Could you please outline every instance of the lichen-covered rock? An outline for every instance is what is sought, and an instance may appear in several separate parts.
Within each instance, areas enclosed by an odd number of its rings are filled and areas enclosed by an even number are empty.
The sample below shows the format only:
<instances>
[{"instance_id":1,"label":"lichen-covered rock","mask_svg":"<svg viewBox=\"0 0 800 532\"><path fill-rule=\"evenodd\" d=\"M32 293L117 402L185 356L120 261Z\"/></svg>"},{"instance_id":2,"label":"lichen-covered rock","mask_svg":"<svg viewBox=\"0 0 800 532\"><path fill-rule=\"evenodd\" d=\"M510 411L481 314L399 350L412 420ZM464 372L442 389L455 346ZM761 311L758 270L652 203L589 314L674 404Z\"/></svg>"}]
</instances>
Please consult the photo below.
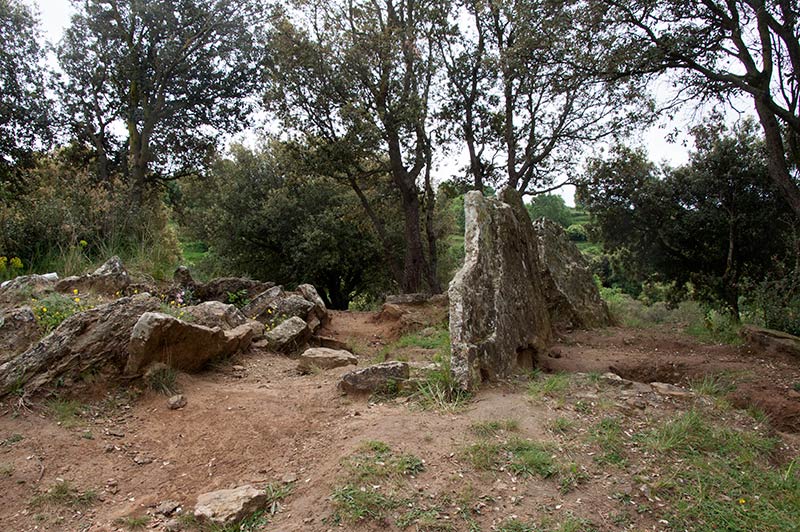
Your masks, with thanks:
<instances>
[{"instance_id":1,"label":"lichen-covered rock","mask_svg":"<svg viewBox=\"0 0 800 532\"><path fill-rule=\"evenodd\" d=\"M274 286L274 283L268 282L262 282L249 279L233 277L225 277L211 280L207 283L196 285L193 292L194 297L199 301L207 301L214 300L228 303L232 294L236 297L242 295L246 298L250 299Z\"/></svg>"},{"instance_id":2,"label":"lichen-covered rock","mask_svg":"<svg viewBox=\"0 0 800 532\"><path fill-rule=\"evenodd\" d=\"M109 295L124 291L131 283L131 279L124 267L121 260L118 256L113 256L92 273L87 275L67 277L58 281L55 285L56 291L63 293L71 293L74 289L82 292L91 291Z\"/></svg>"},{"instance_id":3,"label":"lichen-covered rock","mask_svg":"<svg viewBox=\"0 0 800 532\"><path fill-rule=\"evenodd\" d=\"M497 199L483 197L480 192L475 191L465 194L465 264L456 274L449 287L451 351L451 367L454 377L463 389L474 389L481 381L505 377L520 369L529 369L534 365L537 355L545 350L553 332L539 274L536 237L528 214L519 195L512 188L500 191Z\"/></svg>"},{"instance_id":4,"label":"lichen-covered rock","mask_svg":"<svg viewBox=\"0 0 800 532\"><path fill-rule=\"evenodd\" d=\"M249 485L244 485L236 488L219 490L199 495L194 511L194 516L199 519L208 521L220 527L227 527L236 524L264 507L268 501L268 496L265 490L261 490Z\"/></svg>"},{"instance_id":5,"label":"lichen-covered rock","mask_svg":"<svg viewBox=\"0 0 800 532\"><path fill-rule=\"evenodd\" d=\"M292 354L297 352L303 348L307 343L311 335L311 333L305 321L298 317L292 317L276 326L264 334L267 344L270 350L287 354Z\"/></svg>"},{"instance_id":6,"label":"lichen-covered rock","mask_svg":"<svg viewBox=\"0 0 800 532\"><path fill-rule=\"evenodd\" d=\"M407 305L424 304L431 298L431 294L421 293L411 293L407 294L386 295L385 304L402 305Z\"/></svg>"},{"instance_id":7,"label":"lichen-covered rock","mask_svg":"<svg viewBox=\"0 0 800 532\"><path fill-rule=\"evenodd\" d=\"M256 332L250 324L244 324L229 330L224 330L218 327L211 328L183 321L170 315L154 312L143 313L130 334L129 355L125 368L125 374L134 375L153 362L162 362L176 369L187 371L198 371L210 360L231 355L250 346Z\"/></svg>"},{"instance_id":8,"label":"lichen-covered rock","mask_svg":"<svg viewBox=\"0 0 800 532\"><path fill-rule=\"evenodd\" d=\"M46 337L18 356L0 366L0 397L13 390L31 394L41 387L55 383L59 378L76 377L80 374L110 367L119 373L126 363L131 332L142 314L157 309L161 303L158 299L147 294L140 294L133 297L126 297L74 315L68 318Z\"/></svg>"},{"instance_id":9,"label":"lichen-covered rock","mask_svg":"<svg viewBox=\"0 0 800 532\"><path fill-rule=\"evenodd\" d=\"M310 348L303 352L298 359L298 364L297 369L302 373L309 373L316 369L326 370L349 365L358 365L358 358L348 351L321 347Z\"/></svg>"},{"instance_id":10,"label":"lichen-covered rock","mask_svg":"<svg viewBox=\"0 0 800 532\"><path fill-rule=\"evenodd\" d=\"M38 325L34 314L31 308L27 306L23 306L0 314L0 364L8 361L26 350L36 341L40 338L42 332Z\"/></svg>"},{"instance_id":11,"label":"lichen-covered rock","mask_svg":"<svg viewBox=\"0 0 800 532\"><path fill-rule=\"evenodd\" d=\"M391 387L399 384L409 379L410 372L408 363L396 361L391 361L369 366L365 368L349 372L344 375L338 385L339 389L344 392L353 394L370 393L386 390Z\"/></svg>"},{"instance_id":12,"label":"lichen-covered rock","mask_svg":"<svg viewBox=\"0 0 800 532\"><path fill-rule=\"evenodd\" d=\"M242 308L243 314L251 319L256 319L263 322L273 319L274 313L275 302L284 296L284 292L282 286L274 286L260 293L250 300L250 302Z\"/></svg>"},{"instance_id":13,"label":"lichen-covered rock","mask_svg":"<svg viewBox=\"0 0 800 532\"><path fill-rule=\"evenodd\" d=\"M759 327L752 325L744 325L738 334L750 345L778 352L782 352L793 356L800 357L800 337L776 330Z\"/></svg>"},{"instance_id":14,"label":"lichen-covered rock","mask_svg":"<svg viewBox=\"0 0 800 532\"><path fill-rule=\"evenodd\" d=\"M261 293L254 297L242 310L246 316L271 326L292 317L297 317L303 319L312 333L317 330L320 326L328 321L328 314L324 303L314 287L306 284L298 286L297 293L285 292L280 286L276 286Z\"/></svg>"},{"instance_id":15,"label":"lichen-covered rock","mask_svg":"<svg viewBox=\"0 0 800 532\"><path fill-rule=\"evenodd\" d=\"M539 274L543 283L544 293L551 321L554 327L566 329L603 327L610 324L611 320L607 307L601 298L588 264L582 254L570 239L562 227L555 222L542 218L533 223L537 239Z\"/></svg>"},{"instance_id":16,"label":"lichen-covered rock","mask_svg":"<svg viewBox=\"0 0 800 532\"><path fill-rule=\"evenodd\" d=\"M0 304L17 303L23 300L27 300L32 295L39 295L53 290L58 277L57 273L47 273L49 274L39 275L35 274L15 277L15 278L0 284Z\"/></svg>"},{"instance_id":17,"label":"lichen-covered rock","mask_svg":"<svg viewBox=\"0 0 800 532\"><path fill-rule=\"evenodd\" d=\"M302 284L297 287L297 291L308 301L314 305L313 310L321 325L325 325L329 320L329 316L327 311L327 307L314 286L309 284Z\"/></svg>"},{"instance_id":18,"label":"lichen-covered rock","mask_svg":"<svg viewBox=\"0 0 800 532\"><path fill-rule=\"evenodd\" d=\"M216 301L207 301L197 305L185 307L184 312L192 317L192 323L209 327L219 327L224 330L229 330L244 324L248 321L246 317L235 306Z\"/></svg>"}]
</instances>

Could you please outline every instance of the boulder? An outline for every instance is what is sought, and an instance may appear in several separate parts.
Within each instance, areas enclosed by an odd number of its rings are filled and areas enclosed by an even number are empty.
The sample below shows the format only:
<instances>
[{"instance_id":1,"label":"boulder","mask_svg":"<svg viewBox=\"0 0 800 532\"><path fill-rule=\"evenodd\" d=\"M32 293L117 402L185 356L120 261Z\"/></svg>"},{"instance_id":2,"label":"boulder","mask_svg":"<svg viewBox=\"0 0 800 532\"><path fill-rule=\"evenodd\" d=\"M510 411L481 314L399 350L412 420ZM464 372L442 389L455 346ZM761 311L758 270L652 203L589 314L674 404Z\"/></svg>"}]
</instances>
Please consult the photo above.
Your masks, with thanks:
<instances>
[{"instance_id":1,"label":"boulder","mask_svg":"<svg viewBox=\"0 0 800 532\"><path fill-rule=\"evenodd\" d=\"M400 305L417 305L427 303L431 296L432 295L424 293L412 293L408 294L387 295L385 299L385 304Z\"/></svg>"},{"instance_id":2,"label":"boulder","mask_svg":"<svg viewBox=\"0 0 800 532\"><path fill-rule=\"evenodd\" d=\"M553 333L539 272L536 234L520 197L513 189L507 188L500 192L497 199L485 198L478 190L465 194L465 263L452 280L449 289L451 350L451 370L460 387L467 390L475 388L481 381L503 378L517 371L532 369L538 355L544 352Z\"/></svg>"},{"instance_id":3,"label":"boulder","mask_svg":"<svg viewBox=\"0 0 800 532\"><path fill-rule=\"evenodd\" d=\"M19 276L4 282L0 286L0 304L13 303L17 303L23 300L28 300L32 295L36 295L52 291L58 278L57 273L49 273L42 275L34 275Z\"/></svg>"},{"instance_id":4,"label":"boulder","mask_svg":"<svg viewBox=\"0 0 800 532\"><path fill-rule=\"evenodd\" d=\"M298 317L292 317L269 330L264 335L267 341L268 348L276 352L281 352L287 354L293 354L300 350L309 340L311 333L305 321Z\"/></svg>"},{"instance_id":5,"label":"boulder","mask_svg":"<svg viewBox=\"0 0 800 532\"><path fill-rule=\"evenodd\" d=\"M232 277L225 277L211 280L207 283L197 285L194 289L193 294L196 299L200 301L208 301L213 300L220 301L225 303L229 302L229 294L235 294L246 293L246 297L250 299L274 286L274 283L266 283L249 279Z\"/></svg>"},{"instance_id":6,"label":"boulder","mask_svg":"<svg viewBox=\"0 0 800 532\"><path fill-rule=\"evenodd\" d=\"M533 223L537 241L539 275L543 283L544 294L553 327L562 329L591 328L607 326L611 323L609 311L601 298L588 263L583 255L569 238L565 230L555 222L542 218Z\"/></svg>"},{"instance_id":7,"label":"boulder","mask_svg":"<svg viewBox=\"0 0 800 532\"><path fill-rule=\"evenodd\" d=\"M302 373L311 373L315 368L324 370L351 365L358 365L358 358L348 351L319 347L309 348L299 356L297 369Z\"/></svg>"},{"instance_id":8,"label":"boulder","mask_svg":"<svg viewBox=\"0 0 800 532\"><path fill-rule=\"evenodd\" d=\"M346 393L358 394L361 393L371 393L384 390L398 383L408 380L410 372L408 364L404 362L392 361L378 364L361 369L349 372L344 375L338 385L339 389Z\"/></svg>"},{"instance_id":9,"label":"boulder","mask_svg":"<svg viewBox=\"0 0 800 532\"><path fill-rule=\"evenodd\" d=\"M316 316L322 325L328 324L329 318L326 306L324 302L313 285L307 284L302 284L297 287L297 291L308 301L314 305L313 310Z\"/></svg>"},{"instance_id":10,"label":"boulder","mask_svg":"<svg viewBox=\"0 0 800 532\"><path fill-rule=\"evenodd\" d=\"M739 334L748 344L765 349L800 357L800 337L776 330L759 327L752 325L743 325Z\"/></svg>"},{"instance_id":11,"label":"boulder","mask_svg":"<svg viewBox=\"0 0 800 532\"><path fill-rule=\"evenodd\" d=\"M113 256L91 274L80 276L75 276L67 277L58 281L55 285L56 291L63 293L70 293L76 290L83 292L90 291L110 295L123 292L131 283L131 279L128 273L125 269L119 257Z\"/></svg>"},{"instance_id":12,"label":"boulder","mask_svg":"<svg viewBox=\"0 0 800 532\"><path fill-rule=\"evenodd\" d=\"M224 330L229 330L244 324L248 321L239 309L234 306L217 301L208 301L192 306L184 307L184 312L191 316L192 323L209 327L218 327Z\"/></svg>"},{"instance_id":13,"label":"boulder","mask_svg":"<svg viewBox=\"0 0 800 532\"><path fill-rule=\"evenodd\" d=\"M131 332L142 314L159 308L160 300L147 294L140 294L133 297L125 297L69 317L47 336L18 356L0 366L0 397L12 391L24 391L26 395L33 393L40 387L54 383L61 378L76 377L82 373L110 368L119 373L126 363Z\"/></svg>"},{"instance_id":14,"label":"boulder","mask_svg":"<svg viewBox=\"0 0 800 532\"><path fill-rule=\"evenodd\" d=\"M213 359L232 355L238 351L248 348L253 338L255 331L251 324L244 324L229 330L224 330L218 327L211 328L183 321L170 315L154 312L147 312L140 317L130 334L129 355L125 370L127 375L136 375L152 362L162 362L176 369L186 371L198 371L208 362Z\"/></svg>"},{"instance_id":15,"label":"boulder","mask_svg":"<svg viewBox=\"0 0 800 532\"><path fill-rule=\"evenodd\" d=\"M321 347L333 349L338 350L348 350L348 342L343 341L332 337L316 335L309 338L309 344L315 347Z\"/></svg>"},{"instance_id":16,"label":"boulder","mask_svg":"<svg viewBox=\"0 0 800 532\"><path fill-rule=\"evenodd\" d=\"M199 495L194 511L195 517L225 528L236 524L264 507L267 503L269 498L265 490L258 489L250 485L244 485L236 488L219 490Z\"/></svg>"},{"instance_id":17,"label":"boulder","mask_svg":"<svg viewBox=\"0 0 800 532\"><path fill-rule=\"evenodd\" d=\"M30 307L24 306L0 314L0 364L8 361L26 350L41 337L42 332L37 323L34 313Z\"/></svg>"},{"instance_id":18,"label":"boulder","mask_svg":"<svg viewBox=\"0 0 800 532\"><path fill-rule=\"evenodd\" d=\"M177 267L173 275L173 281L176 286L183 288L187 288L193 291L197 285L196 281L194 280L188 267L182 265Z\"/></svg>"},{"instance_id":19,"label":"boulder","mask_svg":"<svg viewBox=\"0 0 800 532\"><path fill-rule=\"evenodd\" d=\"M272 320L276 301L284 296L284 292L282 286L274 286L257 295L246 305L242 309L242 313L250 319L256 319L263 322Z\"/></svg>"}]
</instances>

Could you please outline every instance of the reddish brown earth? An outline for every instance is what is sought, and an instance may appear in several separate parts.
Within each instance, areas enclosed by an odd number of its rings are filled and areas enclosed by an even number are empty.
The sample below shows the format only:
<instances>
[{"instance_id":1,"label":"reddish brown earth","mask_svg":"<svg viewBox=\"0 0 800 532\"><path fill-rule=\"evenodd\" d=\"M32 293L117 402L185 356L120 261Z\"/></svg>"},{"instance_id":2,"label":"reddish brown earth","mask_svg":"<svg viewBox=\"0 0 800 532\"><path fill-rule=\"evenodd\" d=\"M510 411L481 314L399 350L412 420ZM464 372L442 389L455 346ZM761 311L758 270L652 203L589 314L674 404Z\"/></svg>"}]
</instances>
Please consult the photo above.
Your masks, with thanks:
<instances>
[{"instance_id":1,"label":"reddish brown earth","mask_svg":"<svg viewBox=\"0 0 800 532\"><path fill-rule=\"evenodd\" d=\"M631 428L693 406L703 408L703 401L648 396L646 409L630 408L618 389L577 377L566 400L531 400L523 380L485 386L461 411L447 414L423 409L404 398L375 403L342 395L336 389L337 378L345 369L300 376L292 359L255 349L197 375L180 375L179 385L189 404L181 410L168 410L166 398L151 391L131 392L136 385L109 391L96 382L77 396L86 406L75 427L61 427L42 404L23 411L6 401L0 408L0 530L124 530L113 522L123 517L153 515L154 506L166 500L179 501L188 512L202 492L249 483L262 485L295 476L294 489L265 530L294 531L357 530L399 530L392 521L336 524L332 519L334 511L330 496L344 474L343 460L368 440L381 440L395 450L414 454L425 461L426 471L409 481L421 500L439 509L438 521L456 530L467 530L458 515L466 504L484 531L513 516L557 523L571 515L590 520L597 530L618 530L616 516L626 510L612 493L641 497L630 476L618 474L592 462L590 448L572 441L586 430L564 437L547 430L554 419L567 415L589 427L603 412L578 410L575 400L585 400L625 416ZM743 406L753 403L767 412L779 430L798 432L800 400L790 387L800 380L800 361L782 355L750 351L746 348L702 345L675 330L611 329L568 333L554 349L554 357L540 359L541 366L552 371L606 372L610 369L629 379L683 384L706 375L724 374L736 382L732 399ZM587 477L576 490L563 495L556 480L519 479L508 472L478 472L463 459L463 447L476 440L469 428L475 421L518 419L518 436L555 445L559 455L577 464ZM403 330L441 322L442 310L421 312L401 327L394 320L369 313L335 313L326 333L349 342L364 365ZM55 505L33 506L32 500L62 479L79 489L96 491L99 500L84 510ZM638 530L662 530L658 520L659 502L651 500L652 511L633 513L631 526ZM728 423L752 427L756 422L741 411L731 411ZM783 434L787 453L797 453L797 434ZM161 530L164 519L152 516L148 529ZM388 357L408 356L408 352L389 350ZM411 350L418 359L426 350Z\"/></svg>"}]
</instances>

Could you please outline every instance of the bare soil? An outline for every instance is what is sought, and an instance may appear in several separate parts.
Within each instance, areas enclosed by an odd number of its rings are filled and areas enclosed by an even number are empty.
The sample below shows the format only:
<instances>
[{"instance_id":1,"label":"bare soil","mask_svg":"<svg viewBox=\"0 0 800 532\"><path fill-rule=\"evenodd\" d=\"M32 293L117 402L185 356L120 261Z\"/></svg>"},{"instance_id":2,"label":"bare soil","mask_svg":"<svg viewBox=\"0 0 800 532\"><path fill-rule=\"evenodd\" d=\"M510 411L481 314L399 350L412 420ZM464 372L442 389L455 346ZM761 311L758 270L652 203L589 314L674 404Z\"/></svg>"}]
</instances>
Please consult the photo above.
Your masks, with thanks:
<instances>
[{"instance_id":1,"label":"bare soil","mask_svg":"<svg viewBox=\"0 0 800 532\"><path fill-rule=\"evenodd\" d=\"M150 515L149 529L161 530L165 519L154 515L154 506L168 500L178 501L189 513L200 493L249 483L262 486L271 482L293 481L293 490L265 531L400 530L394 521L336 522L331 495L345 473L343 461L368 440L380 440L399 452L412 453L425 461L425 471L409 481L423 503L437 508L437 522L453 526L426 530L468 530L459 517L466 504L480 529L490 530L514 516L557 524L570 515L588 520L596 530L662 530L659 502L642 490L633 475L595 464L591 447L577 442L588 426L611 410L633 426L692 408L704 408L704 398L665 398L637 390L621 390L584 377L574 378L567 398L535 400L527 395L525 378L486 386L461 410L453 413L424 410L407 397L378 401L341 395L335 386L344 369L300 376L292 359L256 349L194 375L180 375L178 383L189 404L180 410L168 410L166 397L150 391L137 391L136 384L110 390L101 381L84 385L76 398L85 406L74 427L59 424L44 403L22 411L9 402L0 406L0 530L18 531L39 530L125 530L118 518ZM643 330L615 328L568 333L539 364L547 371L588 372L614 371L625 378L642 382L658 381L684 385L708 375L724 375L736 385L730 399L741 407L754 405L766 412L783 439L786 453L796 457L800 427L800 397L791 387L800 380L800 361L785 355L752 351L745 347L703 345L673 329ZM560 458L575 463L585 478L567 494L553 479L522 478L505 471L478 471L464 459L463 449L476 439L469 426L478 421L517 419L519 437L552 444ZM325 334L350 343L363 365L382 352L390 358L429 359L434 353L417 348L385 352L401 332L441 323L441 311L421 310L404 323L372 313L335 313ZM84 508L53 504L34 505L35 498L63 479L81 491L94 490L98 500ZM579 422L579 430L563 437L549 429L555 419L566 416ZM742 411L732 410L727 421L733 426L755 427L759 423ZM576 408L576 401L589 402L593 408ZM621 528L620 513L625 514L628 524ZM631 513L626 505L646 509Z\"/></svg>"}]
</instances>

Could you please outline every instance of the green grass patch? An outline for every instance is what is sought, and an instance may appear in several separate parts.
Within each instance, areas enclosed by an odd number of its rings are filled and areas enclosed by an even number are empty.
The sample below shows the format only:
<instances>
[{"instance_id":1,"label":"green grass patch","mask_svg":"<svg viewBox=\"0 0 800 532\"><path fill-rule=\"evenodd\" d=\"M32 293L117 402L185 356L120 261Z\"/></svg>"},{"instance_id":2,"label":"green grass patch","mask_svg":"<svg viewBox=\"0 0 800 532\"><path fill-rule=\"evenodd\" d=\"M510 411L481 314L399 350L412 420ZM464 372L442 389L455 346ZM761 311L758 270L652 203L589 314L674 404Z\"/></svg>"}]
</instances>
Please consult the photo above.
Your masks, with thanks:
<instances>
[{"instance_id":1,"label":"green grass patch","mask_svg":"<svg viewBox=\"0 0 800 532\"><path fill-rule=\"evenodd\" d=\"M65 428L71 428L77 426L80 422L79 417L85 406L79 402L74 400L53 399L46 402L46 408L55 419Z\"/></svg>"},{"instance_id":2,"label":"green grass patch","mask_svg":"<svg viewBox=\"0 0 800 532\"><path fill-rule=\"evenodd\" d=\"M644 434L641 442L658 456L659 463L666 469L661 476L664 480L657 486L656 495L668 502L664 517L675 530L689 529L702 532L716 530L745 531L754 530L775 532L785 530L788 523L800 523L800 478L797 458L787 464L776 465L774 452L777 447L777 440L757 433L719 426L696 411L691 411L674 418Z\"/></svg>"},{"instance_id":3,"label":"green grass patch","mask_svg":"<svg viewBox=\"0 0 800 532\"><path fill-rule=\"evenodd\" d=\"M543 376L538 374L533 381L529 383L528 390L528 394L533 397L539 398L544 396L551 397L558 397L563 395L569 387L570 383L570 377L565 373L555 373L555 374Z\"/></svg>"},{"instance_id":4,"label":"green grass patch","mask_svg":"<svg viewBox=\"0 0 800 532\"><path fill-rule=\"evenodd\" d=\"M122 517L114 520L114 524L122 527L128 530L141 530L146 529L150 521L150 516L128 516L126 517Z\"/></svg>"},{"instance_id":5,"label":"green grass patch","mask_svg":"<svg viewBox=\"0 0 800 532\"><path fill-rule=\"evenodd\" d=\"M735 390L736 386L724 375L719 374L717 375L709 375L705 376L701 379L695 380L690 383L692 390L699 394L714 397L722 397Z\"/></svg>"},{"instance_id":6,"label":"green grass patch","mask_svg":"<svg viewBox=\"0 0 800 532\"><path fill-rule=\"evenodd\" d=\"M507 469L520 476L532 476L537 475L543 478L548 478L556 473L556 466L549 448L542 444L518 438L514 438L504 443L497 443L486 441L480 441L466 447L463 452L463 456L478 470L492 470Z\"/></svg>"},{"instance_id":7,"label":"green grass patch","mask_svg":"<svg viewBox=\"0 0 800 532\"><path fill-rule=\"evenodd\" d=\"M519 421L512 419L506 419L502 420L491 420L475 422L471 424L470 429L473 433L480 437L488 437L493 436L501 432L513 432L519 430Z\"/></svg>"},{"instance_id":8,"label":"green grass patch","mask_svg":"<svg viewBox=\"0 0 800 532\"><path fill-rule=\"evenodd\" d=\"M166 365L159 365L148 370L145 376L145 382L148 388L153 391L165 395L170 396L178 393L177 379L178 371L171 367Z\"/></svg>"},{"instance_id":9,"label":"green grass patch","mask_svg":"<svg viewBox=\"0 0 800 532\"><path fill-rule=\"evenodd\" d=\"M567 418L563 417L558 417L549 423L548 427L550 431L559 434L566 434L574 430L575 426L575 422Z\"/></svg>"},{"instance_id":10,"label":"green grass patch","mask_svg":"<svg viewBox=\"0 0 800 532\"><path fill-rule=\"evenodd\" d=\"M600 446L602 453L594 457L595 462L602 464L621 466L625 464L624 450L622 436L622 429L618 419L611 417L606 417L592 427L588 440Z\"/></svg>"},{"instance_id":11,"label":"green grass patch","mask_svg":"<svg viewBox=\"0 0 800 532\"><path fill-rule=\"evenodd\" d=\"M21 434L15 433L5 439L0 442L0 447L10 446L23 440L25 438Z\"/></svg>"},{"instance_id":12,"label":"green grass patch","mask_svg":"<svg viewBox=\"0 0 800 532\"><path fill-rule=\"evenodd\" d=\"M31 506L35 508L49 505L54 506L62 506L74 508L85 508L91 506L96 500L97 496L95 490L80 491L67 481L62 482L57 482L45 493L36 496L30 501Z\"/></svg>"},{"instance_id":13,"label":"green grass patch","mask_svg":"<svg viewBox=\"0 0 800 532\"><path fill-rule=\"evenodd\" d=\"M93 308L86 298L77 293L69 296L56 293L52 293L40 299L32 299L31 306L36 320L40 327L47 333L55 329L65 320L75 314Z\"/></svg>"},{"instance_id":14,"label":"green grass patch","mask_svg":"<svg viewBox=\"0 0 800 532\"><path fill-rule=\"evenodd\" d=\"M438 368L426 371L414 394L422 408L447 412L454 412L460 410L471 399L472 395L461 388L452 375L450 365L449 344L443 353L434 357L434 361L438 363Z\"/></svg>"}]
</instances>

